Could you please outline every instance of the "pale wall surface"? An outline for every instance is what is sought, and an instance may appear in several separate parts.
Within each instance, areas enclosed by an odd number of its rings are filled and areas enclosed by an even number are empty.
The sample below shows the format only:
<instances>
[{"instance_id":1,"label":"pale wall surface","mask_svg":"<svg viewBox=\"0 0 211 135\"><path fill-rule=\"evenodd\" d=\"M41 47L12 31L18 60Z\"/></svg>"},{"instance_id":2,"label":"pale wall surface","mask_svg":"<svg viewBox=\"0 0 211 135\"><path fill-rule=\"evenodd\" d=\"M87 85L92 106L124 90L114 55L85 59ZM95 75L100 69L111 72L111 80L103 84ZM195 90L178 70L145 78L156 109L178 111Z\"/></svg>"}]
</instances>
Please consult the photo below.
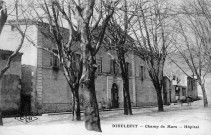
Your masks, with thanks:
<instances>
[{"instance_id":1,"label":"pale wall surface","mask_svg":"<svg viewBox=\"0 0 211 135\"><path fill-rule=\"evenodd\" d=\"M11 25L7 24L6 24L3 29L2 33L0 37L1 44L0 45L0 49L10 50L14 51L18 46L20 42L21 38L20 34L17 29L12 30L11 27ZM22 60L21 64L31 65L32 66L36 66L37 62L37 49L32 44L28 42L26 38L25 38L23 46L20 51L21 52L23 53ZM36 40L37 34L37 29L35 25L29 25L26 31L26 36L27 34L36 45L37 43L37 38ZM23 25L21 25L21 29L24 30L25 30L26 27Z\"/></svg>"}]
</instances>

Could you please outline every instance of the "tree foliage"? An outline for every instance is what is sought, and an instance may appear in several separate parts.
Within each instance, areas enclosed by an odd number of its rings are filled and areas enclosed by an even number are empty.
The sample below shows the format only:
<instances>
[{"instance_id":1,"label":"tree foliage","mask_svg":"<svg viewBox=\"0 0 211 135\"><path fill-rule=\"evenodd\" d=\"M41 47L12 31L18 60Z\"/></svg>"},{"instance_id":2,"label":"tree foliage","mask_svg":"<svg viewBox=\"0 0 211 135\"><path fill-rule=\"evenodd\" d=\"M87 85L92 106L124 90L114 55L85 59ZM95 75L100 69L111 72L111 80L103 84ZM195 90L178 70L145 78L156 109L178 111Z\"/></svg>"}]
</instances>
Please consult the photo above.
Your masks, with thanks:
<instances>
[{"instance_id":1,"label":"tree foliage","mask_svg":"<svg viewBox=\"0 0 211 135\"><path fill-rule=\"evenodd\" d=\"M180 58L189 70L189 73L186 69L186 74L195 78L197 78L198 83L201 87L203 94L204 106L207 107L208 103L205 88L204 86L205 82L205 76L209 73L210 73L210 40L211 42L210 33L211 31L209 13L210 15L210 7L209 9L210 2L205 0L197 0L193 2L185 2L181 5L180 10L183 14L179 14L175 20L175 28L177 32L177 37L173 40L175 40L175 46L177 49L177 53L180 54Z\"/></svg>"},{"instance_id":2,"label":"tree foliage","mask_svg":"<svg viewBox=\"0 0 211 135\"><path fill-rule=\"evenodd\" d=\"M165 60L169 50L170 47L171 49L171 40L172 32L170 28L171 17L168 15L170 7L168 2L166 1L154 0L145 1L141 0L143 1L139 1L134 5L136 5L136 9L135 13L137 14L136 21L136 25L134 25L133 29L133 33L135 37L136 41L136 44L134 45L135 49L134 50L136 55L137 55L145 61L146 67L152 80L154 86L157 94L158 104L158 109L159 111L163 111L163 105L162 96L163 76L163 72Z\"/></svg>"}]
</instances>

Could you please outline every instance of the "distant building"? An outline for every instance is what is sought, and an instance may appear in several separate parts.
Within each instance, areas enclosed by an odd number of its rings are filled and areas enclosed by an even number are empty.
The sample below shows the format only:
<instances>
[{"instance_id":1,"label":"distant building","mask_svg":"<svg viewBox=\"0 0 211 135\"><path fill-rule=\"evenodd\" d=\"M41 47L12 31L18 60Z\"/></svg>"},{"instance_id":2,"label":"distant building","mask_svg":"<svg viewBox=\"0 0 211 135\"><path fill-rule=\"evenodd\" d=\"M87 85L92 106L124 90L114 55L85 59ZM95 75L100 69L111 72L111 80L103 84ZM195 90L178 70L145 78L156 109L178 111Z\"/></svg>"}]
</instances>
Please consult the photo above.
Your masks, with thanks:
<instances>
[{"instance_id":1,"label":"distant building","mask_svg":"<svg viewBox=\"0 0 211 135\"><path fill-rule=\"evenodd\" d=\"M172 84L169 93L170 102L176 102L176 96L180 97L184 96L185 97L192 97L194 99L198 99L198 94L197 83L196 79L190 77L184 76L183 77L179 83L177 82L176 78L171 81Z\"/></svg>"},{"instance_id":2,"label":"distant building","mask_svg":"<svg viewBox=\"0 0 211 135\"><path fill-rule=\"evenodd\" d=\"M21 104L21 97L20 95L21 91L21 87L20 83L21 79L21 61L22 53L17 53L17 55L11 60L11 64L9 69L6 72L3 77L0 81L0 102L2 113L3 116L5 117L13 115L18 115L19 113L20 108ZM8 57L14 52L7 50L1 50L0 48L0 71L5 67Z\"/></svg>"},{"instance_id":3,"label":"distant building","mask_svg":"<svg viewBox=\"0 0 211 135\"><path fill-rule=\"evenodd\" d=\"M194 99L198 99L198 93L197 80L195 78L187 77L187 96L192 97Z\"/></svg>"},{"instance_id":4,"label":"distant building","mask_svg":"<svg viewBox=\"0 0 211 135\"><path fill-rule=\"evenodd\" d=\"M177 101L180 97L184 96L187 97L187 86L176 85L172 85L171 92L171 102L177 102ZM178 98L178 99L176 98L177 96Z\"/></svg>"}]
</instances>

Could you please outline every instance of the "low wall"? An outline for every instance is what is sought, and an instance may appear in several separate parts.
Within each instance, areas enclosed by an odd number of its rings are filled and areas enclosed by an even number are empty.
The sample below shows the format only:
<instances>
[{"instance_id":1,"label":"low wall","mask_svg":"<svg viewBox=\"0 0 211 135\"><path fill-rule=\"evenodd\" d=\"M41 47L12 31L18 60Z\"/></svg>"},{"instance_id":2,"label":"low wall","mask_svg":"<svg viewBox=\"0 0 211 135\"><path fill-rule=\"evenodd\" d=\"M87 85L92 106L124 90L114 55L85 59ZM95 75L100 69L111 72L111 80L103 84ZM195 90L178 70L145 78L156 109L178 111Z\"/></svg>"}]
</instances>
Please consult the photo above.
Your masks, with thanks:
<instances>
[{"instance_id":1,"label":"low wall","mask_svg":"<svg viewBox=\"0 0 211 135\"><path fill-rule=\"evenodd\" d=\"M7 74L9 75L4 75L0 83L1 97L1 108L3 117L5 117L17 115L19 114L21 101L21 92L19 87L20 81L20 76L16 75L15 75Z\"/></svg>"}]
</instances>

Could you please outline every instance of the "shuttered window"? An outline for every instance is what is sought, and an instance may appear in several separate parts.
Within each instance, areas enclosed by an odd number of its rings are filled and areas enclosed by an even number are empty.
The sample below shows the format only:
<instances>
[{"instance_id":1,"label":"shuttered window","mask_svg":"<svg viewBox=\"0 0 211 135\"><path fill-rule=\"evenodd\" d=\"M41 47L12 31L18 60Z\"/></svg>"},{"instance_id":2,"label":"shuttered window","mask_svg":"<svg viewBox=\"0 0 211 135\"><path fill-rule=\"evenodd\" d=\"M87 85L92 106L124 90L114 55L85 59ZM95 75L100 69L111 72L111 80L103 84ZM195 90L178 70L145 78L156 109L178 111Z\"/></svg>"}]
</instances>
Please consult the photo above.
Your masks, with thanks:
<instances>
[{"instance_id":1,"label":"shuttered window","mask_svg":"<svg viewBox=\"0 0 211 135\"><path fill-rule=\"evenodd\" d=\"M74 71L79 71L80 69L80 54L75 53L73 56L72 67Z\"/></svg>"},{"instance_id":2,"label":"shuttered window","mask_svg":"<svg viewBox=\"0 0 211 135\"><path fill-rule=\"evenodd\" d=\"M128 62L126 62L126 65L128 69L128 75L129 77L132 76L132 64Z\"/></svg>"},{"instance_id":3,"label":"shuttered window","mask_svg":"<svg viewBox=\"0 0 211 135\"><path fill-rule=\"evenodd\" d=\"M110 73L113 74L114 72L114 62L112 58L110 61Z\"/></svg>"},{"instance_id":4,"label":"shuttered window","mask_svg":"<svg viewBox=\"0 0 211 135\"><path fill-rule=\"evenodd\" d=\"M50 53L50 67L55 68L59 68L60 64L59 66L60 63L58 57L56 56L52 53ZM58 54L58 50L57 49L53 49L53 52L56 54Z\"/></svg>"},{"instance_id":5,"label":"shuttered window","mask_svg":"<svg viewBox=\"0 0 211 135\"><path fill-rule=\"evenodd\" d=\"M145 80L145 67L143 66L139 66L139 76L143 82L144 78Z\"/></svg>"},{"instance_id":6,"label":"shuttered window","mask_svg":"<svg viewBox=\"0 0 211 135\"><path fill-rule=\"evenodd\" d=\"M128 67L129 72L128 70L129 73L129 76L132 76L132 65L133 64L129 63L129 69Z\"/></svg>"},{"instance_id":7,"label":"shuttered window","mask_svg":"<svg viewBox=\"0 0 211 135\"><path fill-rule=\"evenodd\" d=\"M116 63L116 68L115 66L116 70L116 74L119 75L121 74L121 70L120 65Z\"/></svg>"},{"instance_id":8,"label":"shuttered window","mask_svg":"<svg viewBox=\"0 0 211 135\"><path fill-rule=\"evenodd\" d=\"M53 60L52 65L54 67L59 67L59 60L57 56L53 55L53 59L51 60ZM54 49L53 52L56 54L58 54L58 50Z\"/></svg>"},{"instance_id":9,"label":"shuttered window","mask_svg":"<svg viewBox=\"0 0 211 135\"><path fill-rule=\"evenodd\" d=\"M98 73L102 73L102 57L101 57L97 59L97 71Z\"/></svg>"},{"instance_id":10,"label":"shuttered window","mask_svg":"<svg viewBox=\"0 0 211 135\"><path fill-rule=\"evenodd\" d=\"M121 73L120 65L115 61L117 60L112 60L111 58L110 63L110 72L111 74L120 75Z\"/></svg>"}]
</instances>

